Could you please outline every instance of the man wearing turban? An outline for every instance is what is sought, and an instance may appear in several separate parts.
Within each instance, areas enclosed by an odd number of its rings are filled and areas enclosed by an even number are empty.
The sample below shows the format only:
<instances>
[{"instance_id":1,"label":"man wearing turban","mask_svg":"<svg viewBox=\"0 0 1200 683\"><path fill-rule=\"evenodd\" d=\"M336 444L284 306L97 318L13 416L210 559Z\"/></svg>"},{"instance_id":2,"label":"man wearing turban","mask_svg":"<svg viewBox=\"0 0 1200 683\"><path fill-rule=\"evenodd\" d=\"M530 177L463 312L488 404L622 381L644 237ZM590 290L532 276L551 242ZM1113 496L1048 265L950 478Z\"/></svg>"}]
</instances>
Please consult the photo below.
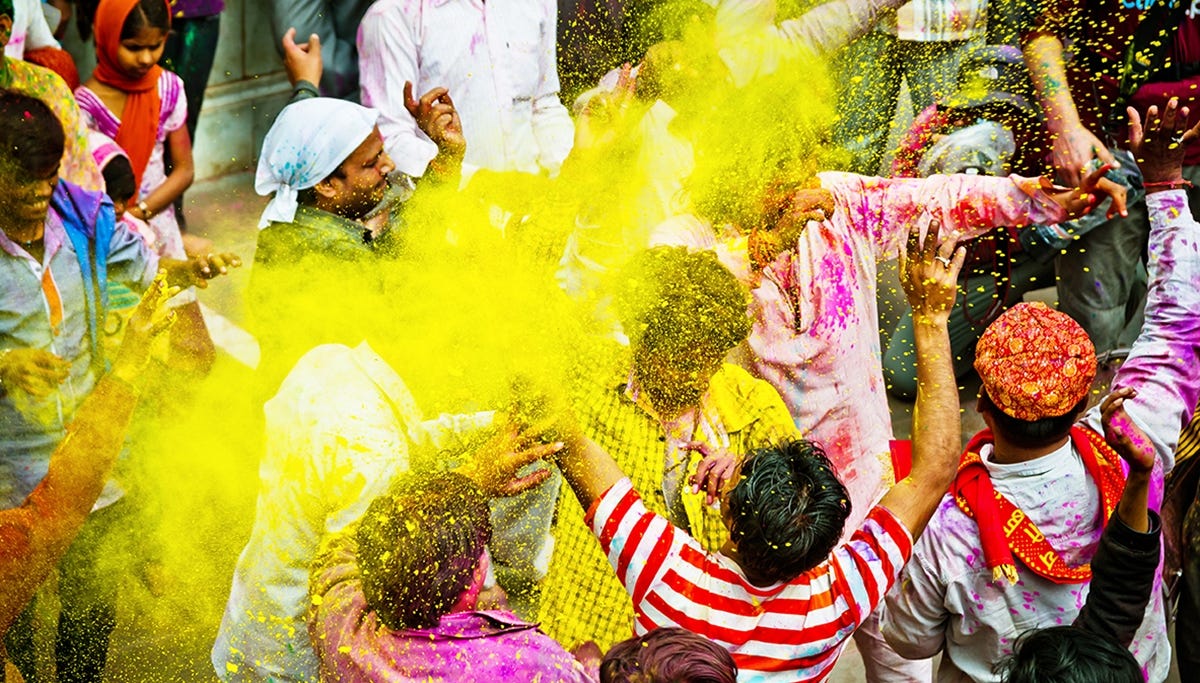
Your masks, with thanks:
<instances>
[{"instance_id":1,"label":"man wearing turban","mask_svg":"<svg viewBox=\"0 0 1200 683\"><path fill-rule=\"evenodd\" d=\"M1095 349L1084 330L1070 317L1039 303L1020 304L996 320L978 341L975 366L983 382L978 407L988 427L969 442L950 492L944 497L897 585L886 598L881 627L886 640L904 657L925 658L944 650L939 681L1000 681L993 665L1011 652L1015 639L1027 630L1071 623L1084 603L1091 578L1090 562L1129 477L1149 478L1151 508L1161 505L1163 472L1172 469L1180 428L1190 420L1200 391L1200 226L1193 220L1180 177L1183 144L1198 133L1186 130L1187 110L1171 100L1159 122L1148 123L1144 138L1136 114L1131 115L1135 153L1144 158L1151 220L1150 287L1142 332L1112 383L1114 395L1122 398L1130 420L1159 457L1152 471L1130 470L1106 440L1100 407L1087 408L1096 369ZM1150 681L1164 681L1170 664L1161 587L1157 586L1130 649ZM1153 106L1146 117L1152 121L1159 115Z\"/></svg>"}]
</instances>

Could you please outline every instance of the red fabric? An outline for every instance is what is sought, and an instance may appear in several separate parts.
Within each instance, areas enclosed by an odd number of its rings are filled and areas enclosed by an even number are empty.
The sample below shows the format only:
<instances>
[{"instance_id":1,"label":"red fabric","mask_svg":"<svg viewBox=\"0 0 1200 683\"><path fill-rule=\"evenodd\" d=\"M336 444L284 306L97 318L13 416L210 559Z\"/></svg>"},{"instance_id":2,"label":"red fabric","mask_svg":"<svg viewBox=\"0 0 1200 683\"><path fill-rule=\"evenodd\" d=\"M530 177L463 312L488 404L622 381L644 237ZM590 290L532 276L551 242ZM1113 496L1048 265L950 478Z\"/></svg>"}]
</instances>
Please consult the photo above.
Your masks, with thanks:
<instances>
[{"instance_id":1,"label":"red fabric","mask_svg":"<svg viewBox=\"0 0 1200 683\"><path fill-rule=\"evenodd\" d=\"M912 453L913 449L911 440L891 440L889 444L895 482L908 477L911 472L912 464Z\"/></svg>"},{"instance_id":2,"label":"red fabric","mask_svg":"<svg viewBox=\"0 0 1200 683\"><path fill-rule=\"evenodd\" d=\"M97 66L93 74L99 82L126 92L128 96L123 111L118 113L122 123L114 140L129 156L138 187L156 144L161 104L157 85L163 69L156 65L140 78L133 79L118 66L118 55L121 39L120 35L127 16L138 4L139 0L101 0L96 12L94 31L96 44Z\"/></svg>"},{"instance_id":3,"label":"red fabric","mask_svg":"<svg viewBox=\"0 0 1200 683\"><path fill-rule=\"evenodd\" d=\"M976 520L985 561L997 579L1006 575L1013 584L1017 581L1015 555L1030 570L1041 577L1059 584L1083 583L1091 580L1090 564L1069 567L1033 522L1007 498L995 492L979 452L982 446L993 441L991 430L984 430L974 437L964 451L952 490L956 503L962 512ZM1096 432L1074 426L1071 431L1072 445L1083 461L1087 473L1099 490L1103 508L1102 519L1105 525L1115 510L1123 491L1125 480L1120 458Z\"/></svg>"},{"instance_id":4,"label":"red fabric","mask_svg":"<svg viewBox=\"0 0 1200 683\"><path fill-rule=\"evenodd\" d=\"M1085 331L1070 317L1039 302L1017 304L998 318L984 332L977 343L975 367L992 403L1005 413L1020 420L1031 421L1064 415L1086 397L1096 373L1095 349Z\"/></svg>"},{"instance_id":5,"label":"red fabric","mask_svg":"<svg viewBox=\"0 0 1200 683\"><path fill-rule=\"evenodd\" d=\"M81 84L76 64L70 54L63 50L51 47L47 47L26 51L24 57L25 61L50 70L61 76L73 93Z\"/></svg>"}]
</instances>

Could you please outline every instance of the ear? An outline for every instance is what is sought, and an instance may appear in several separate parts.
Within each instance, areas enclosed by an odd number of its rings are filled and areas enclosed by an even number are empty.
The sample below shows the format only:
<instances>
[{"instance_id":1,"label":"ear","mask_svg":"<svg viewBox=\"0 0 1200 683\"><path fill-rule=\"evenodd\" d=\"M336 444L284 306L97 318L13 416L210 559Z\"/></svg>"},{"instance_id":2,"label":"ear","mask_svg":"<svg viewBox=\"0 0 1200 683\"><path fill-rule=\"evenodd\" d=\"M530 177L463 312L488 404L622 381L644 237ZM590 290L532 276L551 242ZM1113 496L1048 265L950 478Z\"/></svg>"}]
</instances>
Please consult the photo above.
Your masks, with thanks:
<instances>
[{"instance_id":1,"label":"ear","mask_svg":"<svg viewBox=\"0 0 1200 683\"><path fill-rule=\"evenodd\" d=\"M339 180L335 177L331 176L320 181L313 188L318 195L326 199L331 199L338 195L340 190L335 183Z\"/></svg>"}]
</instances>

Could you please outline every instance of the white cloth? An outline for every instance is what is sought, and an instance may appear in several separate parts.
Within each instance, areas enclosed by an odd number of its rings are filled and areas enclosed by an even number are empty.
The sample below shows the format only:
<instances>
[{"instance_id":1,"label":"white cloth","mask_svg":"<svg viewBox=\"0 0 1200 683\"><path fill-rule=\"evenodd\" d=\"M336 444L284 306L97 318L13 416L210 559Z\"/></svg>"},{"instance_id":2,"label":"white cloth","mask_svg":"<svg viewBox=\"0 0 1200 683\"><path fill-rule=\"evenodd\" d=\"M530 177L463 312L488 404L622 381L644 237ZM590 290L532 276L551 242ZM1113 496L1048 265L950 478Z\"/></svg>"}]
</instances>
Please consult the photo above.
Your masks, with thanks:
<instances>
[{"instance_id":1,"label":"white cloth","mask_svg":"<svg viewBox=\"0 0 1200 683\"><path fill-rule=\"evenodd\" d=\"M258 228L265 228L272 222L291 223L298 207L298 192L313 187L332 173L371 135L380 118L379 112L354 103L332 98L317 97L301 100L284 108L265 137L255 180L255 190L262 196L274 195L262 215Z\"/></svg>"},{"instance_id":2,"label":"white cloth","mask_svg":"<svg viewBox=\"0 0 1200 683\"><path fill-rule=\"evenodd\" d=\"M238 561L227 606L212 653L212 664L223 681L317 681L317 661L308 641L304 618L308 602L309 567L323 534L336 533L360 517L372 500L385 491L392 477L408 468L410 444L443 448L453 443L458 433L487 426L493 416L490 412L425 421L405 383L365 342L352 349L341 345L320 345L301 358L264 409L266 421L266 451L260 466L260 485L254 526L249 540Z\"/></svg>"},{"instance_id":3,"label":"white cloth","mask_svg":"<svg viewBox=\"0 0 1200 683\"><path fill-rule=\"evenodd\" d=\"M496 171L557 172L573 146L574 125L560 100L556 60L556 0L510 0L484 3L479 0L381 0L369 8L359 32L360 70L363 102L382 111L380 126L389 152L398 169L411 176L422 176L438 148L418 127L404 106L403 85L412 81L414 98L436 87L446 87L460 115L467 146L464 162L464 178L480 167Z\"/></svg>"},{"instance_id":4,"label":"white cloth","mask_svg":"<svg viewBox=\"0 0 1200 683\"><path fill-rule=\"evenodd\" d=\"M61 49L60 43L56 40L43 12L41 0L13 0L14 8L13 26L10 39L4 50L5 56L15 59L23 59L26 51L49 47Z\"/></svg>"}]
</instances>

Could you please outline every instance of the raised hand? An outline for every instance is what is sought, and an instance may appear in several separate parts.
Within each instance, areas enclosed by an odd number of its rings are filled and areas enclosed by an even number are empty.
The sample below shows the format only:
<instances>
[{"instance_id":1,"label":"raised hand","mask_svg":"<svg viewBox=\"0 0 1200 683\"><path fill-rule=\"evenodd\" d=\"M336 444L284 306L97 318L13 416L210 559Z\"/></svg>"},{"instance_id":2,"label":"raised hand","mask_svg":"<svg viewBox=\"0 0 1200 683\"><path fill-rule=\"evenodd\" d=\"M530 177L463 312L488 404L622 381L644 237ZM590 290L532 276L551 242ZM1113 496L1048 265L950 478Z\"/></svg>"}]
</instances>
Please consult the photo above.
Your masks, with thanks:
<instances>
[{"instance_id":1,"label":"raised hand","mask_svg":"<svg viewBox=\"0 0 1200 683\"><path fill-rule=\"evenodd\" d=\"M1147 193L1163 188L1153 188L1148 184L1155 183L1167 184L1182 180L1182 167L1186 145L1200 136L1200 123L1190 129L1186 126L1191 111L1186 107L1179 108L1178 98L1171 98L1161 113L1157 106L1148 107L1144 121L1133 107L1126 108L1130 123L1129 144L1147 185Z\"/></svg>"},{"instance_id":2,"label":"raised hand","mask_svg":"<svg viewBox=\"0 0 1200 683\"><path fill-rule=\"evenodd\" d=\"M941 224L936 220L931 220L924 241L920 241L919 227L915 225L911 228L905 251L901 253L899 267L901 282L913 312L914 322L929 322L946 323L957 296L957 280L966 256L966 247L957 247L954 239L942 240L940 234Z\"/></svg>"},{"instance_id":3,"label":"raised hand","mask_svg":"<svg viewBox=\"0 0 1200 683\"><path fill-rule=\"evenodd\" d=\"M323 74L323 62L320 39L318 35L314 33L308 39L307 43L300 45L295 42L296 28L290 28L285 34L282 40L284 63L290 82L294 86L301 80L314 84L319 84Z\"/></svg>"},{"instance_id":4,"label":"raised hand","mask_svg":"<svg viewBox=\"0 0 1200 683\"><path fill-rule=\"evenodd\" d=\"M1136 391L1131 388L1120 388L1111 392L1101 403L1101 418L1106 442L1128 463L1131 472L1147 474L1153 470L1157 457L1153 444L1143 430L1134 423L1124 408L1124 400L1136 397Z\"/></svg>"},{"instance_id":5,"label":"raised hand","mask_svg":"<svg viewBox=\"0 0 1200 683\"><path fill-rule=\"evenodd\" d=\"M180 291L178 287L168 287L166 271L160 271L142 297L127 325L123 339L112 365L112 374L127 383L134 384L143 375L142 370L149 358L154 341L169 329L176 321L176 312L165 310L165 302Z\"/></svg>"},{"instance_id":6,"label":"raised hand","mask_svg":"<svg viewBox=\"0 0 1200 683\"><path fill-rule=\"evenodd\" d=\"M504 497L517 495L539 485L549 477L551 472L546 466L523 476L519 475L520 470L530 464L550 458L564 449L566 444L560 442L541 444L538 438L542 430L531 428L521 431L513 424L505 424L490 440L478 449L458 471L472 480L484 494L490 497Z\"/></svg>"}]
</instances>

